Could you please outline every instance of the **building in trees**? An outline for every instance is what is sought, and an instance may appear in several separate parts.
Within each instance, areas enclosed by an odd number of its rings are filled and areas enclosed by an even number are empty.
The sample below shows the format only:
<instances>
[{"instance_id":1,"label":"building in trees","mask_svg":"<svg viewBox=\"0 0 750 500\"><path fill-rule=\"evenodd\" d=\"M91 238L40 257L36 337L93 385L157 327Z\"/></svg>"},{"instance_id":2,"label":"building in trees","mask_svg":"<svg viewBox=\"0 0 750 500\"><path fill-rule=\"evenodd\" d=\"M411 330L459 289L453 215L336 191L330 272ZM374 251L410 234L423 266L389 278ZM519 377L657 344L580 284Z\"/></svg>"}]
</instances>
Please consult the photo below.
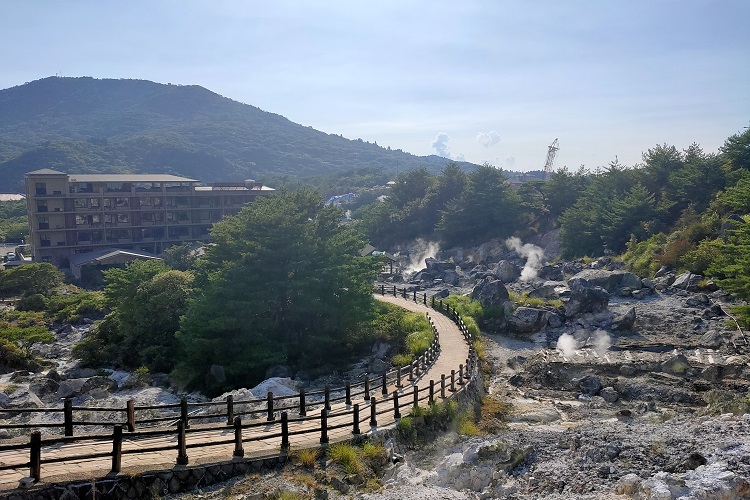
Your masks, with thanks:
<instances>
[{"instance_id":1,"label":"building in trees","mask_svg":"<svg viewBox=\"0 0 750 500\"><path fill-rule=\"evenodd\" d=\"M70 256L109 247L130 250L159 253L169 246L190 241L207 241L212 224L226 216L238 213L243 206L261 196L271 194L274 190L254 181L213 183L203 187L198 180L163 174L69 174L49 169L44 169L26 173L25 182L30 241L33 247L34 260L50 262L67 267Z\"/></svg>"}]
</instances>

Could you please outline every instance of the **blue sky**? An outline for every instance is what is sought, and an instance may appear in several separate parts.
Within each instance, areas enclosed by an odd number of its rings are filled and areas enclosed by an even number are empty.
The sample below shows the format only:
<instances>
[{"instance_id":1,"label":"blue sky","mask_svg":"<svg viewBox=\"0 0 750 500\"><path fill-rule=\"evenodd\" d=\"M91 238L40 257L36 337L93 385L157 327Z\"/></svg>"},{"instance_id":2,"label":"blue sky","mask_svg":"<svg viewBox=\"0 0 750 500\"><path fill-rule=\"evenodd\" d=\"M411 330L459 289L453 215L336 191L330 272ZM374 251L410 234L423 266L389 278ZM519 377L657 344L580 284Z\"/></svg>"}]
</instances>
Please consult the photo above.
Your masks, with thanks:
<instances>
[{"instance_id":1,"label":"blue sky","mask_svg":"<svg viewBox=\"0 0 750 500\"><path fill-rule=\"evenodd\" d=\"M455 1L252 1L130 0L125 2L82 0L55 1L0 0L0 89L52 75L147 79L163 83L196 84L313 128L423 155L436 153L517 170L541 169L550 143L559 137L558 166L596 168L617 158L628 166L640 161L642 152L658 143L673 144L682 150L694 142L713 152L731 135L750 125L750 0Z\"/></svg>"}]
</instances>

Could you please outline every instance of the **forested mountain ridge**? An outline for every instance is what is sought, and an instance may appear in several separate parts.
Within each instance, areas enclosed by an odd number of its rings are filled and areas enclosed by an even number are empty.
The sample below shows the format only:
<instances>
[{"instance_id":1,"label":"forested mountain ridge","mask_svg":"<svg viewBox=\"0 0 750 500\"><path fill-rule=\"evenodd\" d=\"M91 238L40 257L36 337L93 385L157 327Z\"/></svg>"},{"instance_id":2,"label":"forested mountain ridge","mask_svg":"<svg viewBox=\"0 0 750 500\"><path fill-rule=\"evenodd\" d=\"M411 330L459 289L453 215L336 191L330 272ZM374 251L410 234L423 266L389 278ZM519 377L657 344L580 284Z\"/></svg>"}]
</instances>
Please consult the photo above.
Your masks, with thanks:
<instances>
[{"instance_id":1,"label":"forested mountain ridge","mask_svg":"<svg viewBox=\"0 0 750 500\"><path fill-rule=\"evenodd\" d=\"M206 181L308 177L372 167L391 172L425 166L431 171L438 171L447 164L447 159L436 156L418 157L402 151L385 148L360 140L351 140L294 123L284 117L223 97L200 86L162 84L140 80L50 77L0 91L0 187L0 191L20 191L24 172L41 168L51 168L69 172L108 173L126 172L179 174ZM467 162L461 167L472 168Z\"/></svg>"}]
</instances>

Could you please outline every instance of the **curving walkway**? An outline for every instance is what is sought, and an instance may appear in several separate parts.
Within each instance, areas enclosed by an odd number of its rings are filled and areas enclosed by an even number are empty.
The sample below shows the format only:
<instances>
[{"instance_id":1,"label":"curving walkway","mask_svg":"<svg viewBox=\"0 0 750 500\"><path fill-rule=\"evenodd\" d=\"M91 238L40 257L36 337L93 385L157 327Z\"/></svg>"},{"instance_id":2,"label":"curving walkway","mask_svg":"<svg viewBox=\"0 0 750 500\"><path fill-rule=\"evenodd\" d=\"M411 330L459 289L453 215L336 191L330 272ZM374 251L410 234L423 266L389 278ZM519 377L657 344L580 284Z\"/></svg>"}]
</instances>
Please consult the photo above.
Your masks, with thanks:
<instances>
[{"instance_id":1,"label":"curving walkway","mask_svg":"<svg viewBox=\"0 0 750 500\"><path fill-rule=\"evenodd\" d=\"M331 409L326 415L328 439L332 442L352 439L354 426L353 407L358 404L360 433L366 435L395 423L393 391L404 395L399 401L403 414L408 413L414 395L413 384L419 385L420 406L425 404L430 379L435 383L434 399L439 400L441 374L450 380L452 370L457 378L459 365L465 365L470 354L469 348L458 326L448 317L422 304L400 297L376 295L376 299L397 305L411 311L429 314L439 335L440 350L433 364L410 383L404 373L401 387L397 389L395 381L388 383L388 396L383 396L380 388L370 395L376 398L376 426L371 426L371 403L361 395L352 398L352 406L341 403L332 404ZM107 477L112 469L113 442L111 436L100 436L89 440L63 441L42 447L41 484ZM168 434L156 432L133 435L123 432L121 474L131 475L149 470L163 470L173 468L178 460L178 439L173 430ZM228 425L222 429L205 425L195 425L186 431L185 438L188 465L228 462L235 454L235 427ZM244 458L278 456L281 446L280 421L268 422L262 419L244 421L255 426L242 429L242 440L258 439L243 443ZM321 411L317 410L307 415L320 417L313 419L288 418L289 446L296 449L317 447L321 445ZM29 475L29 467L0 470L0 492L18 488L19 481ZM0 465L29 462L29 449L27 443L24 448L0 451ZM98 453L111 455L97 458L84 458ZM190 449L197 444L207 444L197 449ZM446 398L453 394L446 390Z\"/></svg>"}]
</instances>

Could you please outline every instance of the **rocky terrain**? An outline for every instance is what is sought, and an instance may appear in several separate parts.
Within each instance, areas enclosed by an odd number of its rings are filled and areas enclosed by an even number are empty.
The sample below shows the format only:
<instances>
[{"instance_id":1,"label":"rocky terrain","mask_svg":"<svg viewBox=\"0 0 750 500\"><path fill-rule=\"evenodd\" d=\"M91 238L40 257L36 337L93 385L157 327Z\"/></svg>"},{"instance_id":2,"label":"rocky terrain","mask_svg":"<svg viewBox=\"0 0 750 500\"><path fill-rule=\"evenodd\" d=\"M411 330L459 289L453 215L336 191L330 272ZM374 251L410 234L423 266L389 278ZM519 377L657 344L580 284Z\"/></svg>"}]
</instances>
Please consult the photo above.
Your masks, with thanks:
<instances>
[{"instance_id":1,"label":"rocky terrain","mask_svg":"<svg viewBox=\"0 0 750 500\"><path fill-rule=\"evenodd\" d=\"M384 276L385 283L409 286L432 295L471 294L486 307L504 311L482 324L485 352L485 383L488 396L511 406L510 412L491 426L492 432L471 437L447 431L416 446L394 440L388 446L402 458L384 470L381 492L346 493L367 499L441 498L592 498L725 499L750 498L750 339L731 321L729 297L703 277L663 270L649 280L634 275L609 258L545 265L533 246L493 242L469 251L457 250L427 260L427 267L404 275ZM66 347L87 333L88 325L58 332L59 343L41 348L39 353L60 360L60 366L50 374L9 373L0 377L0 387L16 386L12 393L0 393L0 406L46 403L69 394L89 402L136 398L170 403L178 398L162 376L150 377L151 386L138 388L135 375L122 373L85 373L66 357ZM190 494L186 498L258 498L289 490L299 495L335 498L343 495L333 487L322 488L300 483L293 468L254 476L221 488ZM353 369L353 374L372 369L387 359L387 346L377 346L374 356ZM339 374L322 382L335 382Z\"/></svg>"}]
</instances>

